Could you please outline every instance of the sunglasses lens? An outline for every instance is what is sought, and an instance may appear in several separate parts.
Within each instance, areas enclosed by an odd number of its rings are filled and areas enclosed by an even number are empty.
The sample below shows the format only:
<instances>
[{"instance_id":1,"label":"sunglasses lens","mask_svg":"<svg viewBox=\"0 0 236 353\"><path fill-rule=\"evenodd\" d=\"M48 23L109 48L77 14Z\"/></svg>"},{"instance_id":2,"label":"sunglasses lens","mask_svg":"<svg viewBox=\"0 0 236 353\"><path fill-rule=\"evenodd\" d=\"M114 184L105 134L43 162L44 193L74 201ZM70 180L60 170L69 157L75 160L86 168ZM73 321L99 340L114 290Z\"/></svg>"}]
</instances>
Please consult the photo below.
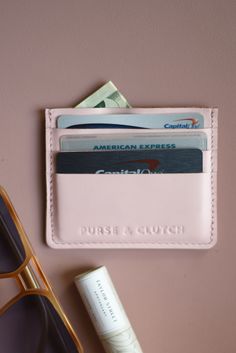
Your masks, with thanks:
<instances>
[{"instance_id":1,"label":"sunglasses lens","mask_svg":"<svg viewBox=\"0 0 236 353\"><path fill-rule=\"evenodd\" d=\"M22 242L17 229L10 213L3 198L0 195L0 273L6 273L14 271L22 264L26 256Z\"/></svg>"},{"instance_id":2,"label":"sunglasses lens","mask_svg":"<svg viewBox=\"0 0 236 353\"><path fill-rule=\"evenodd\" d=\"M6 311L0 318L0 334L1 350L5 353L78 353L79 351L63 322L58 314L48 299L45 297L37 295L29 295L24 297Z\"/></svg>"}]
</instances>

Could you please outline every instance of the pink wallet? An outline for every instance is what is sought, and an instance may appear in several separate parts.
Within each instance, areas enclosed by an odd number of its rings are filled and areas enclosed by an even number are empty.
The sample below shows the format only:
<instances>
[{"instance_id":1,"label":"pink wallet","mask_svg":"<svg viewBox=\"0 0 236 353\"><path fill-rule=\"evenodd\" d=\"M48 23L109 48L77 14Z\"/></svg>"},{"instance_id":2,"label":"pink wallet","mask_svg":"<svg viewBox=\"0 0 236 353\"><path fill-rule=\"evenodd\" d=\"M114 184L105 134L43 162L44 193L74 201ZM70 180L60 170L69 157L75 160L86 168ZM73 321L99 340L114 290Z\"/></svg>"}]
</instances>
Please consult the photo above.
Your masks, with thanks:
<instances>
[{"instance_id":1,"label":"pink wallet","mask_svg":"<svg viewBox=\"0 0 236 353\"><path fill-rule=\"evenodd\" d=\"M49 246L55 248L153 248L192 249L204 249L211 248L217 240L217 109L193 108L164 108L110 109L101 108L93 109L46 109L46 166L47 196L46 241ZM57 129L56 124L57 118L61 115L91 115L111 113L145 114L168 113L177 113L190 112L201 113L204 117L204 128L196 130L205 133L207 137L207 150L203 152L203 173L159 174L115 174L56 174L55 169L55 156L59 149L60 137L66 135L82 135L91 134L93 130L89 129ZM121 132L121 130L109 129L96 129L96 134L102 133L111 135ZM136 130L136 133L149 134L150 130ZM193 129L181 129L182 132L187 134ZM152 134L164 130L152 129ZM128 133L126 129L121 133Z\"/></svg>"}]
</instances>

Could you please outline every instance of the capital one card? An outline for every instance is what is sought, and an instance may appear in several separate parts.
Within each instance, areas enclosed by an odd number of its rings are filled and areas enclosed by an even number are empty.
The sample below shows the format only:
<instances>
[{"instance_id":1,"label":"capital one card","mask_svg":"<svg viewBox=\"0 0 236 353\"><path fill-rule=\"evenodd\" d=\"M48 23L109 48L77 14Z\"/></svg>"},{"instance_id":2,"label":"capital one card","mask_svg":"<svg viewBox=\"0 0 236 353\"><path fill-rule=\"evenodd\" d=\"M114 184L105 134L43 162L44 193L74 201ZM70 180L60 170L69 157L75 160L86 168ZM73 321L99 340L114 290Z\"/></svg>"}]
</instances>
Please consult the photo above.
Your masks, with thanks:
<instances>
[{"instance_id":1,"label":"capital one card","mask_svg":"<svg viewBox=\"0 0 236 353\"><path fill-rule=\"evenodd\" d=\"M60 115L57 119L57 128L66 129L70 128L71 129L106 128L121 129L119 128L128 129L138 128L143 129L197 129L204 128L204 117L201 113L193 112L186 112L182 113L169 113L135 114L136 113L128 114L97 114L85 115L81 114L77 115Z\"/></svg>"},{"instance_id":2,"label":"capital one card","mask_svg":"<svg viewBox=\"0 0 236 353\"><path fill-rule=\"evenodd\" d=\"M202 151L198 149L167 149L165 150L126 151L115 151L99 153L95 152L59 152L56 156L56 172L63 174L124 174L142 174L177 173L198 173L202 172L203 168Z\"/></svg>"}]
</instances>

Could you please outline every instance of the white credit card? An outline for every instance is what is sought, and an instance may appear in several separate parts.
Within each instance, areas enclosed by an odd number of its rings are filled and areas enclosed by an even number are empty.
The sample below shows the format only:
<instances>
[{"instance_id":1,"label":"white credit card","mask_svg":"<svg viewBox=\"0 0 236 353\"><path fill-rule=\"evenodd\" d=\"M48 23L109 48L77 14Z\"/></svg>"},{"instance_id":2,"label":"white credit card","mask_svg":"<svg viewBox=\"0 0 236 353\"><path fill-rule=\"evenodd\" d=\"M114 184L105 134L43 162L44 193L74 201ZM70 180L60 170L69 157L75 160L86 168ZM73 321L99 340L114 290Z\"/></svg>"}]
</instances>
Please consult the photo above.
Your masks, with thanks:
<instances>
[{"instance_id":1,"label":"white credit card","mask_svg":"<svg viewBox=\"0 0 236 353\"><path fill-rule=\"evenodd\" d=\"M202 114L195 112L186 112L182 113L173 113L133 114L100 114L88 115L84 114L76 115L60 115L57 119L57 127L62 129L67 128L73 129L92 128L127 128L166 129L197 129L204 128L204 117Z\"/></svg>"}]
</instances>

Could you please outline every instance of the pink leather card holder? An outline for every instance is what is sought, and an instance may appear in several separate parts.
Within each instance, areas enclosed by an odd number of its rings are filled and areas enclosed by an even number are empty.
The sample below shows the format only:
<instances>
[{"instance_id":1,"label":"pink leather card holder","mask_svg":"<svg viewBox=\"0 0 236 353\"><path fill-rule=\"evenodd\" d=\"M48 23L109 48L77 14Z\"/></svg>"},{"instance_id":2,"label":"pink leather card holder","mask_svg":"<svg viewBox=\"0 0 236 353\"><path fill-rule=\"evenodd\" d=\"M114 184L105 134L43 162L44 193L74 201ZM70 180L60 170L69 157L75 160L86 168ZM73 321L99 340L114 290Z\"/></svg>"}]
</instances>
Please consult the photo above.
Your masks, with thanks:
<instances>
[{"instance_id":1,"label":"pink leather card holder","mask_svg":"<svg viewBox=\"0 0 236 353\"><path fill-rule=\"evenodd\" d=\"M46 241L49 246L55 248L147 248L196 249L204 249L211 248L217 240L217 109L193 108L153 108L121 109L50 109L46 110L46 175L47 187ZM102 174L56 174L55 169L55 156L59 149L59 141L61 136L79 134L83 135L90 134L92 130L76 129L56 129L57 118L62 114L75 115L117 113L155 114L164 113L198 112L204 116L204 128L196 131L203 131L207 137L207 150L203 154L204 162L203 173L187 174L123 174L116 175ZM117 134L119 130L96 130L96 134ZM149 134L150 130L142 130L142 134ZM183 133L189 133L191 129L184 129ZM152 130L154 133L161 130Z\"/></svg>"}]
</instances>

